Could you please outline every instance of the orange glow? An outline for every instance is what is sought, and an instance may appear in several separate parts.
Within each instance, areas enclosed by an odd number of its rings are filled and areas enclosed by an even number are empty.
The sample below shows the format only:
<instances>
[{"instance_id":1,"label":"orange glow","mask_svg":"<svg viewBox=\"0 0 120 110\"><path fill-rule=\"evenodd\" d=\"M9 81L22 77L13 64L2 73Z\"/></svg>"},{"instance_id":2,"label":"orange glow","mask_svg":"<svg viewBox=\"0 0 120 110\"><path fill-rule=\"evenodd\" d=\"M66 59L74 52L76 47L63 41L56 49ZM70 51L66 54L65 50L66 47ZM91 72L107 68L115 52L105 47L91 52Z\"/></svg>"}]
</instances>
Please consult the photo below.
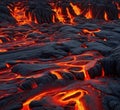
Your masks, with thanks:
<instances>
[{"instance_id":1,"label":"orange glow","mask_svg":"<svg viewBox=\"0 0 120 110\"><path fill-rule=\"evenodd\" d=\"M82 29L83 33L88 34L90 36L95 36L94 32L95 33L102 31L99 29L93 30L83 29L83 31Z\"/></svg>"},{"instance_id":2,"label":"orange glow","mask_svg":"<svg viewBox=\"0 0 120 110\"><path fill-rule=\"evenodd\" d=\"M120 20L120 13L118 13L118 17Z\"/></svg>"},{"instance_id":3,"label":"orange glow","mask_svg":"<svg viewBox=\"0 0 120 110\"><path fill-rule=\"evenodd\" d=\"M62 79L62 77L59 72L55 71L56 70L51 70L51 74L52 74L56 75L58 79Z\"/></svg>"},{"instance_id":4,"label":"orange glow","mask_svg":"<svg viewBox=\"0 0 120 110\"><path fill-rule=\"evenodd\" d=\"M11 67L11 65L7 63L6 62L6 67L9 68Z\"/></svg>"},{"instance_id":5,"label":"orange glow","mask_svg":"<svg viewBox=\"0 0 120 110\"><path fill-rule=\"evenodd\" d=\"M81 10L78 6L73 4L74 3L70 3L70 4L74 11L76 15L80 15L81 14Z\"/></svg>"},{"instance_id":6,"label":"orange glow","mask_svg":"<svg viewBox=\"0 0 120 110\"><path fill-rule=\"evenodd\" d=\"M72 71L76 73L76 72L80 74L84 74L85 79L83 80L89 80L90 78L89 73L88 75L88 70L94 66L96 64L97 60L101 59L102 58L104 57L102 55L98 53L98 56L95 55L96 52L92 51L87 51L89 52L86 52L80 55L72 56L71 57L72 60L68 61L66 61L55 63L56 65L60 67L59 69L51 70L51 74L55 74L56 75L58 79L62 79L62 77L60 73L63 72L63 73L66 72L69 74L69 70L72 68L76 68L78 69L74 71ZM90 56L94 58L94 61L93 59L91 60L83 60L82 58L86 57L84 56Z\"/></svg>"},{"instance_id":7,"label":"orange glow","mask_svg":"<svg viewBox=\"0 0 120 110\"><path fill-rule=\"evenodd\" d=\"M116 5L119 12L118 13L118 17L120 20L120 3L115 2Z\"/></svg>"},{"instance_id":8,"label":"orange glow","mask_svg":"<svg viewBox=\"0 0 120 110\"><path fill-rule=\"evenodd\" d=\"M30 110L29 105L31 102L37 100L35 101L40 100L44 97L47 96L48 96L53 93L54 95L53 94L51 98L53 99L49 100L56 105L64 106L70 103L70 102L74 102L75 103L74 110L87 110L85 105L83 101L83 97L87 94L89 93L85 90L81 89L75 89L71 90L61 91L59 87L58 89L54 89L50 91L50 90L46 92L44 92L34 96L26 101L26 102L23 103L23 107L22 110Z\"/></svg>"},{"instance_id":9,"label":"orange glow","mask_svg":"<svg viewBox=\"0 0 120 110\"><path fill-rule=\"evenodd\" d=\"M70 103L70 102L74 102L75 104L74 110L86 110L85 104L83 103L82 99L84 96L84 95L88 94L88 92L84 90L80 89L76 90L72 90L60 92L58 93L54 96L53 97L54 102L60 105L64 106Z\"/></svg>"},{"instance_id":10,"label":"orange glow","mask_svg":"<svg viewBox=\"0 0 120 110\"><path fill-rule=\"evenodd\" d=\"M103 68L102 69L102 77L106 76L105 75L105 72Z\"/></svg>"},{"instance_id":11,"label":"orange glow","mask_svg":"<svg viewBox=\"0 0 120 110\"><path fill-rule=\"evenodd\" d=\"M4 43L3 42L0 38L0 44Z\"/></svg>"},{"instance_id":12,"label":"orange glow","mask_svg":"<svg viewBox=\"0 0 120 110\"><path fill-rule=\"evenodd\" d=\"M7 49L0 49L1 54L3 52L7 52Z\"/></svg>"},{"instance_id":13,"label":"orange glow","mask_svg":"<svg viewBox=\"0 0 120 110\"><path fill-rule=\"evenodd\" d=\"M55 19L55 15L53 15L52 18L52 22L55 23L56 22Z\"/></svg>"},{"instance_id":14,"label":"orange glow","mask_svg":"<svg viewBox=\"0 0 120 110\"><path fill-rule=\"evenodd\" d=\"M120 3L116 2L115 3L116 5L118 10L120 10Z\"/></svg>"},{"instance_id":15,"label":"orange glow","mask_svg":"<svg viewBox=\"0 0 120 110\"><path fill-rule=\"evenodd\" d=\"M66 8L68 17L70 19L70 23L73 24L74 22L73 21L74 17L70 14L70 12L68 8Z\"/></svg>"},{"instance_id":16,"label":"orange glow","mask_svg":"<svg viewBox=\"0 0 120 110\"><path fill-rule=\"evenodd\" d=\"M25 10L27 9L19 7L22 5L21 2L18 2L15 6L13 11L8 7L10 10L13 17L15 18L19 25L29 24L33 21L36 23L37 23L37 21L35 17L34 18L33 20L32 18L32 17L30 13L28 14L28 18L25 14Z\"/></svg>"},{"instance_id":17,"label":"orange glow","mask_svg":"<svg viewBox=\"0 0 120 110\"><path fill-rule=\"evenodd\" d=\"M60 22L65 23L64 17L62 13L62 8L58 7L54 7L53 11L56 13L56 17L59 21Z\"/></svg>"},{"instance_id":18,"label":"orange glow","mask_svg":"<svg viewBox=\"0 0 120 110\"><path fill-rule=\"evenodd\" d=\"M43 92L45 93L42 93L33 97L29 99L24 103L23 102L23 106L22 110L30 110L29 105L32 101L36 100L40 100L41 98L47 94L47 92Z\"/></svg>"},{"instance_id":19,"label":"orange glow","mask_svg":"<svg viewBox=\"0 0 120 110\"><path fill-rule=\"evenodd\" d=\"M89 9L88 11L85 15L86 19L90 19L94 17L92 17L92 12L90 8Z\"/></svg>"},{"instance_id":20,"label":"orange glow","mask_svg":"<svg viewBox=\"0 0 120 110\"><path fill-rule=\"evenodd\" d=\"M51 4L53 3L49 4L52 6L52 9L55 13L56 14L52 16L52 20L54 24L56 20L54 19L58 19L58 21L62 23L67 23L65 22L69 23L68 22L65 17L67 15L63 15L62 11L63 11L61 7L58 7L53 4L55 3ZM76 15L80 15L81 13L81 11L79 7L78 6L71 3L70 2L71 7L72 7L74 12L75 12ZM73 21L74 17L70 12L69 8L67 6L66 8L66 12L68 16L67 16L69 19L69 21L72 25L74 22Z\"/></svg>"},{"instance_id":21,"label":"orange glow","mask_svg":"<svg viewBox=\"0 0 120 110\"><path fill-rule=\"evenodd\" d=\"M104 14L104 18L107 22L109 20L108 17L107 13L105 11Z\"/></svg>"},{"instance_id":22,"label":"orange glow","mask_svg":"<svg viewBox=\"0 0 120 110\"><path fill-rule=\"evenodd\" d=\"M86 19L90 19L94 18L92 10L92 7L89 6L87 9L87 10L82 9L76 4L74 4L71 2L68 4L72 7L67 6L69 7L66 7L66 8L66 12L68 16L64 15L63 12L64 10L65 12L65 10L62 9L62 7L57 6L53 3L50 3L51 6L53 11L55 12L55 15L53 15L52 20L54 24L56 22L55 18L56 19L60 22L63 23L68 23L68 20L66 20L67 16L70 20L69 23L73 24L73 20L75 17L76 14L77 16L81 15L85 17ZM104 16L103 16L106 21L110 20L109 19L108 15L105 11L104 13ZM72 11L74 11L75 15L73 15L71 13L69 8L72 8ZM120 6L119 3L116 3L118 10L120 10ZM118 15L119 19L120 17L120 12Z\"/></svg>"}]
</instances>

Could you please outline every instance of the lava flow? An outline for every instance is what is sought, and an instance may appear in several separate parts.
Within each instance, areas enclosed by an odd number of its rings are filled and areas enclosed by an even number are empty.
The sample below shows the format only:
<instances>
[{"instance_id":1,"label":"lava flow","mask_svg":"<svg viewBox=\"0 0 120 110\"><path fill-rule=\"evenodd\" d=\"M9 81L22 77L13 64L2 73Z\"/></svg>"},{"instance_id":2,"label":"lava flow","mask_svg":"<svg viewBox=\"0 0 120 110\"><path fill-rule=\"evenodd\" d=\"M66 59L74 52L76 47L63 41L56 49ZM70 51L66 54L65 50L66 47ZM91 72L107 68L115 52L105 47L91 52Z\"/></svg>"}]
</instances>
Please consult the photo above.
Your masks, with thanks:
<instances>
[{"instance_id":1,"label":"lava flow","mask_svg":"<svg viewBox=\"0 0 120 110\"><path fill-rule=\"evenodd\" d=\"M84 95L88 94L88 92L84 90L71 90L69 91L64 91L59 93L54 96L53 97L54 102L55 102L63 106L68 105L66 104L70 104L70 102L76 103L75 104L74 110L87 110L83 102L82 101L82 97L83 99Z\"/></svg>"},{"instance_id":2,"label":"lava flow","mask_svg":"<svg viewBox=\"0 0 120 110\"><path fill-rule=\"evenodd\" d=\"M0 0L0 70L0 110L120 110L119 90L120 82L119 76L120 70L120 44L120 25L119 21L120 17L120 3L116 0L109 1L105 0L100 1L96 0L87 1L81 0L10 0Z\"/></svg>"},{"instance_id":3,"label":"lava flow","mask_svg":"<svg viewBox=\"0 0 120 110\"><path fill-rule=\"evenodd\" d=\"M89 51L80 55L73 56L69 57L72 59L69 61L65 61L56 63L56 65L60 66L62 68L60 69L51 70L51 73L56 75L58 78L58 79L62 79L62 74L67 73L65 74L69 74L69 72L73 72L73 74L74 74L78 73L82 75L82 74L85 76L83 76L85 80L89 80L90 78L89 73L88 75L88 70L93 67L94 67L94 66L98 60L99 60L104 57L97 52L91 51L93 52ZM85 60L86 57L90 57L92 59Z\"/></svg>"},{"instance_id":4,"label":"lava flow","mask_svg":"<svg viewBox=\"0 0 120 110\"><path fill-rule=\"evenodd\" d=\"M29 99L25 102L24 102L22 110L30 110L29 104L33 101L38 101L42 99L44 97L49 97L49 96L53 99L51 100L53 101L48 103L54 103L54 105L65 106L71 103L75 103L75 106L71 109L69 110L87 110L84 103L83 98L84 96L88 94L88 92L84 90L80 89L76 90L68 90L60 92L59 92L56 90L50 90L52 91L42 93L33 97ZM52 98L51 96L51 94L53 94L55 95L52 95ZM49 99L47 100L49 101ZM48 106L47 104L46 106Z\"/></svg>"},{"instance_id":5,"label":"lava flow","mask_svg":"<svg viewBox=\"0 0 120 110\"><path fill-rule=\"evenodd\" d=\"M26 3L18 2L14 4L15 6L13 7L13 4L9 5L8 7L11 12L11 16L12 14L13 18L15 18L18 23L19 24L23 25L24 24L29 24L33 22L37 24L38 23L49 22L49 20L54 23L57 22L73 24L75 24L75 19L77 16L84 17L87 19L95 19L95 18L99 19L103 19L107 21L108 21L114 18L112 18L112 13L109 13L109 6L107 11L105 7L104 9L106 10L101 11L101 16L98 10L98 12L93 12L97 9L95 9L91 6L95 4L89 3L88 3L86 7L81 6L83 5L82 2L78 2L78 4L72 2L68 2L70 1L64 3L63 1L56 2L52 2L52 1L49 3L51 10L48 10L52 13L50 18L45 18L46 20L43 19L43 17L47 17L42 13L43 10L41 10L38 14L33 11L31 10L33 9L28 9L31 7L25 7L28 1L24 2ZM115 19L118 19L119 17L120 12L119 7L119 2L110 2L112 3L110 4L115 6L112 8L116 8L116 13L117 15ZM41 17L41 18L38 17L42 16ZM11 8L12 6L13 8ZM48 17L50 16L46 16ZM37 7L36 8L37 10Z\"/></svg>"},{"instance_id":6,"label":"lava flow","mask_svg":"<svg viewBox=\"0 0 120 110\"><path fill-rule=\"evenodd\" d=\"M8 7L10 10L12 15L16 20L19 25L29 24L33 22L37 23L36 17L31 15L30 12L27 17L26 12L26 8L24 7L24 3L18 2L18 4L17 2L12 10L9 5Z\"/></svg>"}]
</instances>

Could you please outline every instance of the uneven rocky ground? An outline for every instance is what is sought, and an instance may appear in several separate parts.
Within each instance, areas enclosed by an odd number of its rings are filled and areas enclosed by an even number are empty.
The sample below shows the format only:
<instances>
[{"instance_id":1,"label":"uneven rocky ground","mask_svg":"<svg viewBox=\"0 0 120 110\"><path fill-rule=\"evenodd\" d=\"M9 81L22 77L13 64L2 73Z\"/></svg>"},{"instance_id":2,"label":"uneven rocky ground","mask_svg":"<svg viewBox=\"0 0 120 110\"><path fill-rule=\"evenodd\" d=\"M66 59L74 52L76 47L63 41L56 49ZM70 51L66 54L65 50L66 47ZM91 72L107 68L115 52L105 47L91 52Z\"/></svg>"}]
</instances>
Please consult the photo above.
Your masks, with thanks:
<instances>
[{"instance_id":1,"label":"uneven rocky ground","mask_svg":"<svg viewBox=\"0 0 120 110\"><path fill-rule=\"evenodd\" d=\"M41 25L37 24L25 25L17 26L19 25L10 25L0 24L0 110L94 110L120 110L120 81L119 77L120 71L120 45L119 47L120 39L120 24L119 20L108 22L101 20L92 20L80 19L75 25L57 23L51 24L45 24L45 23Z\"/></svg>"},{"instance_id":2,"label":"uneven rocky ground","mask_svg":"<svg viewBox=\"0 0 120 110\"><path fill-rule=\"evenodd\" d=\"M120 43L120 20L107 20L96 19L89 19L89 20L82 16L75 16L72 23L65 22L67 23L61 22L51 23L51 11L47 11L49 6L44 3L35 9L31 6L37 5L31 0L29 5L27 5L32 7L26 9L34 9L34 11L28 10L27 14L31 13L34 15L37 11L35 10L40 10L40 17L36 15L39 19L36 19L40 22L36 23L33 19L33 22L25 23L29 20L24 17L24 25L23 21L19 21L20 19L15 18L17 15L13 17L10 11L14 5L14 0L11 1L12 5L10 4L9 8L5 6L8 5L10 1L6 0L7 2L0 0L0 67L0 110L120 110ZM113 18L111 10L110 5L108 5L107 9L104 8L108 14L108 18L112 19L117 17L118 12L117 7L113 6L112 8L116 7L115 11L117 13ZM64 3L67 8L70 4L66 5L67 2ZM62 3L58 1L58 6ZM79 0L70 0L75 2ZM42 10L44 6L46 10ZM17 5L22 5L18 3ZM89 4L84 4L85 6ZM98 7L96 5L95 9ZM18 9L18 14L20 13ZM47 19L42 19L45 17ZM41 13L43 13L43 17ZM98 18L102 16L100 15Z\"/></svg>"}]
</instances>

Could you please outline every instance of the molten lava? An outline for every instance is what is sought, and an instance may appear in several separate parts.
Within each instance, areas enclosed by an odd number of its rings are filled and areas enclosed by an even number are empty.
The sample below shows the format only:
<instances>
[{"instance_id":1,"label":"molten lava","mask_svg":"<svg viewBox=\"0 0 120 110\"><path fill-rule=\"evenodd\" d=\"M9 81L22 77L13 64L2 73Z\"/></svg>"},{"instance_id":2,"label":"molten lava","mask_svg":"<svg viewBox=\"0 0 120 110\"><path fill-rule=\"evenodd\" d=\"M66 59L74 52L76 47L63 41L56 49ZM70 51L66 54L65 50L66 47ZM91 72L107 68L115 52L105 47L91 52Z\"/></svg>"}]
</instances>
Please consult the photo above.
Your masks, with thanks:
<instances>
[{"instance_id":1,"label":"molten lava","mask_svg":"<svg viewBox=\"0 0 120 110\"><path fill-rule=\"evenodd\" d=\"M17 3L16 3L13 10L8 6L8 7L10 10L12 15L16 20L19 25L30 24L32 22L38 23L37 22L36 18L35 16L33 20L31 13L30 15L30 12L27 17L25 13L26 13L26 8L21 6L25 5L20 2Z\"/></svg>"},{"instance_id":2,"label":"molten lava","mask_svg":"<svg viewBox=\"0 0 120 110\"><path fill-rule=\"evenodd\" d=\"M74 73L84 74L84 76L85 80L89 80L90 78L90 77L87 70L88 70L93 67L94 67L94 66L99 59L103 58L104 57L100 54L96 52L92 51L87 51L89 52L86 52L80 55L72 56L71 55L71 59L70 61L66 61L55 63L56 65L60 66L60 68L52 70L51 69L51 74L52 74L56 75L58 79L62 79L63 77L62 78L62 73L64 73L64 72L68 74L69 74L70 71ZM92 57L95 59L93 60L87 60L83 59L86 57ZM94 55L97 54L97 56Z\"/></svg>"},{"instance_id":3,"label":"molten lava","mask_svg":"<svg viewBox=\"0 0 120 110\"><path fill-rule=\"evenodd\" d=\"M54 7L53 11L56 13L55 16L58 20L60 22L65 23L64 15L62 13L62 8L58 7ZM53 15L53 17L54 17L54 16ZM54 20L53 21L54 23Z\"/></svg>"},{"instance_id":4,"label":"molten lava","mask_svg":"<svg viewBox=\"0 0 120 110\"><path fill-rule=\"evenodd\" d=\"M24 103L23 102L23 106L22 110L30 110L29 105L32 101L37 100L39 100L46 95L47 95L48 92L43 92L45 93L42 93L33 97L29 99Z\"/></svg>"},{"instance_id":5,"label":"molten lava","mask_svg":"<svg viewBox=\"0 0 120 110\"><path fill-rule=\"evenodd\" d=\"M83 33L88 35L89 36L95 36L95 33L102 31L99 29L93 30L83 29L83 31L82 29Z\"/></svg>"},{"instance_id":6,"label":"molten lava","mask_svg":"<svg viewBox=\"0 0 120 110\"><path fill-rule=\"evenodd\" d=\"M80 25L80 30L75 28L75 30L73 26L73 37L75 34L75 37L67 38L68 36L63 37L63 39L58 37L58 33L62 34L71 35L72 32L69 33L72 29L70 26L67 33L60 31L63 24L55 24L54 30L50 29L53 24L45 24L41 25L37 24L36 27L22 26L21 25L34 23L38 23L34 15L34 18L29 12L27 17L26 14L26 9L21 2L15 4L13 9L9 8L12 15L16 20L18 24L13 30L12 32L8 32L9 28L5 30L6 29L1 29L0 32L1 34L3 32L4 37L0 37L0 53L5 60L0 59L1 63L0 78L0 82L11 84L10 86L15 88L15 90L9 90L11 96L15 94L24 92L29 94L29 86L31 90L30 91L40 89L39 86L46 84L45 86L50 86L45 83L52 79L56 81L57 83L52 85L55 85L62 82L59 81L63 81L62 83L65 87L64 81L69 82L70 83L75 81L75 84L78 80L80 86L81 82L88 82L90 83L92 76L88 71L93 68L103 57L101 53L91 48L87 45L91 40L88 38L95 38L95 33L100 32L102 28L93 29L85 28L81 28L81 23ZM71 103L73 108L71 109L68 108L67 110L88 110L84 98L89 95L89 89L83 89L90 85L86 84L84 88L81 87L81 86L74 88L73 85L66 89L62 87L58 89L53 88L47 91L45 89L41 92L35 94L31 93L30 97L25 99L21 101L23 106L22 110L31 110L29 104L33 101L39 101L43 98L48 99L46 105L50 103L51 104L63 107L69 106ZM64 24L66 23L75 24L74 18L81 15L87 19L93 18L93 13L91 7L84 11L79 5L71 2L69 4L70 7L66 6L63 11L63 7L58 6L54 4L51 5L51 7L54 12L52 19L52 23L60 22ZM74 40L78 40L78 44L77 48L79 51L79 47L83 52L77 55L72 52L71 45L74 47L75 46L71 44L67 44L69 40ZM95 71L102 68L102 72L99 76L104 78L105 74L103 67L98 67ZM109 17L107 12L105 10L104 15L104 20L109 21ZM39 67L31 68L26 64L34 65L35 64ZM11 33L9 36L13 35L13 38L6 36L5 32ZM120 5L116 2L117 9L120 11ZM46 75L48 81L44 80L44 75ZM34 79L29 83L26 79ZM105 37L102 41L108 41ZM82 35L87 39L82 39ZM53 65L55 67L49 67L49 65ZM7 92L7 86L5 84L5 88ZM51 46L50 49L51 49L49 52L49 45ZM0 92L4 92L1 88ZM5 94L4 97L10 94ZM13 86L12 84L12 83L16 82ZM27 65L26 67L21 64ZM3 41L2 38L6 38ZM61 53L61 56L57 55ZM24 76L27 72L29 73ZM76 36L80 33L78 37ZM94 73L92 74L96 77ZM4 96L1 95L0 98ZM71 13L71 9L73 10ZM77 28L79 27L77 24ZM83 40L79 41L80 39ZM21 84L23 87L22 89ZM68 25L67 24L66 29ZM19 89L16 88L19 87ZM119 17L120 19L120 14ZM63 56L62 54L63 51Z\"/></svg>"},{"instance_id":7,"label":"molten lava","mask_svg":"<svg viewBox=\"0 0 120 110\"><path fill-rule=\"evenodd\" d=\"M54 14L52 16L52 21L53 23L57 22L66 23L74 24L74 22L73 22L75 17L78 16L82 15L84 17L87 19L97 18L93 16L97 16L98 15L94 15L98 13L93 13L93 10L91 6L89 6L93 4L88 4L88 8L87 6L85 10L84 8L86 7L83 8L79 6L83 6L81 4L77 4L70 2L67 3L69 4L65 7L62 7L62 5L60 6L53 2L54 3L49 3L51 7L51 10L55 11L54 12ZM26 16L26 13L27 9L28 8L24 7L24 3L20 2L17 2L12 10L8 5L9 10L10 8L11 14L14 18L15 18L19 25L28 24L32 23L30 22L38 23L38 21L36 21L40 18L37 19L35 15L35 14L28 13ZM115 4L118 10L118 18L120 18L120 4L118 2L116 2L112 4ZM104 13L103 17L99 17L101 18L105 18L103 19L107 21L109 20L108 15L109 17L108 12L107 14L105 10L104 12L103 15Z\"/></svg>"},{"instance_id":8,"label":"molten lava","mask_svg":"<svg viewBox=\"0 0 120 110\"><path fill-rule=\"evenodd\" d=\"M109 20L108 16L106 12L104 12L104 18L107 22Z\"/></svg>"},{"instance_id":9,"label":"molten lava","mask_svg":"<svg viewBox=\"0 0 120 110\"><path fill-rule=\"evenodd\" d=\"M89 8L87 13L85 15L86 19L92 19L93 17L92 16L92 12L90 8Z\"/></svg>"},{"instance_id":10,"label":"molten lava","mask_svg":"<svg viewBox=\"0 0 120 110\"><path fill-rule=\"evenodd\" d=\"M72 3L70 3L70 4L74 11L76 15L80 15L82 13L80 8L76 5L75 5Z\"/></svg>"},{"instance_id":11,"label":"molten lava","mask_svg":"<svg viewBox=\"0 0 120 110\"><path fill-rule=\"evenodd\" d=\"M88 94L88 92L84 90L80 89L76 90L70 90L57 93L54 97L53 95L53 98L54 102L62 106L64 106L71 103L71 102L75 103L74 107L75 105L74 110L86 110L86 108L82 100L82 99L84 96L84 95Z\"/></svg>"}]
</instances>

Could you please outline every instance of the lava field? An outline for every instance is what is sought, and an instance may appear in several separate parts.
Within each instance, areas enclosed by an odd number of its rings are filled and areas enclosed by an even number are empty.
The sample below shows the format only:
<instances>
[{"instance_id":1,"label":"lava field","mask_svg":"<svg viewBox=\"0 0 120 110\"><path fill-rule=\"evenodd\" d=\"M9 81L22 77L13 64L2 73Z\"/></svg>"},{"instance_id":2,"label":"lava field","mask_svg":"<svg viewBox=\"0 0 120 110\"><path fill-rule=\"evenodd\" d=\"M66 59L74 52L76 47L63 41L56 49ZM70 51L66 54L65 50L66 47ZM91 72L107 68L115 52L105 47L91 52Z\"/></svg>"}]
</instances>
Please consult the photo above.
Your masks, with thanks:
<instances>
[{"instance_id":1,"label":"lava field","mask_svg":"<svg viewBox=\"0 0 120 110\"><path fill-rule=\"evenodd\" d=\"M120 0L0 0L0 110L120 110Z\"/></svg>"}]
</instances>

